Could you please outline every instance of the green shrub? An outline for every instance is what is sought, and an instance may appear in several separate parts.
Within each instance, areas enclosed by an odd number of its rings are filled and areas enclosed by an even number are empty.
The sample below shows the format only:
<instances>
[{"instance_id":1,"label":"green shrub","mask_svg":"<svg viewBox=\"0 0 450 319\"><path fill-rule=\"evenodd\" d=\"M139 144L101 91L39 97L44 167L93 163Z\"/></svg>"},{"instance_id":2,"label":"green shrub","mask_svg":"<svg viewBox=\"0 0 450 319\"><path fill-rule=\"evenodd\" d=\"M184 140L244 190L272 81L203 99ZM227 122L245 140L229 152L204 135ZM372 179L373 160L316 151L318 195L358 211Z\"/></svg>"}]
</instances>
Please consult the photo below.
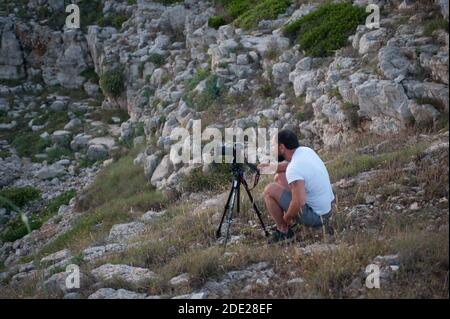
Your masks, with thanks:
<instances>
[{"instance_id":1,"label":"green shrub","mask_svg":"<svg viewBox=\"0 0 450 319\"><path fill-rule=\"evenodd\" d=\"M59 160L63 157L67 157L69 158L73 157L73 152L70 150L68 141L67 140L67 144L65 147L61 146L57 146L50 149L47 153L47 160L50 164L55 162Z\"/></svg>"},{"instance_id":2,"label":"green shrub","mask_svg":"<svg viewBox=\"0 0 450 319\"><path fill-rule=\"evenodd\" d=\"M99 79L99 78L94 68L90 68L86 69L79 74L83 77L84 77L94 83L98 83Z\"/></svg>"},{"instance_id":3,"label":"green shrub","mask_svg":"<svg viewBox=\"0 0 450 319\"><path fill-rule=\"evenodd\" d=\"M342 108L343 111L346 117L350 123L351 127L354 128L358 127L360 123L360 120L358 112L359 110L359 106L351 103L345 103Z\"/></svg>"},{"instance_id":4,"label":"green shrub","mask_svg":"<svg viewBox=\"0 0 450 319\"><path fill-rule=\"evenodd\" d=\"M249 29L257 27L258 23L263 20L272 20L277 18L279 14L283 14L291 4L292 0L264 0L260 1L256 0L220 0L217 2L225 8L224 17L230 17L238 27ZM216 17L213 22L221 22L220 17Z\"/></svg>"},{"instance_id":5,"label":"green shrub","mask_svg":"<svg viewBox=\"0 0 450 319\"><path fill-rule=\"evenodd\" d=\"M111 70L106 72L100 76L100 85L103 91L113 96L114 97L118 97L123 93L124 89L124 78L122 70L116 69L115 70Z\"/></svg>"},{"instance_id":6,"label":"green shrub","mask_svg":"<svg viewBox=\"0 0 450 319\"><path fill-rule=\"evenodd\" d=\"M24 207L27 203L31 202L40 198L41 194L39 190L32 187L25 187L21 188L8 188L0 190L0 207L5 208L13 208L8 206L9 204L2 200L1 197L5 198L12 202L16 206L20 208Z\"/></svg>"},{"instance_id":7,"label":"green shrub","mask_svg":"<svg viewBox=\"0 0 450 319\"><path fill-rule=\"evenodd\" d=\"M152 88L148 87L145 87L142 92L142 96L146 98L148 100L152 97L154 96L155 92Z\"/></svg>"},{"instance_id":8,"label":"green shrub","mask_svg":"<svg viewBox=\"0 0 450 319\"><path fill-rule=\"evenodd\" d=\"M49 18L51 14L51 12L46 7L42 6L37 9L37 16L39 20L43 20Z\"/></svg>"},{"instance_id":9,"label":"green shrub","mask_svg":"<svg viewBox=\"0 0 450 319\"><path fill-rule=\"evenodd\" d=\"M205 92L211 99L217 99L220 95L220 87L218 81L218 76L216 75L211 75L206 79Z\"/></svg>"},{"instance_id":10,"label":"green shrub","mask_svg":"<svg viewBox=\"0 0 450 319\"><path fill-rule=\"evenodd\" d=\"M228 14L234 19L236 19L241 15L252 8L255 5L260 1L254 0L222 0L220 1L219 1L225 8Z\"/></svg>"},{"instance_id":11,"label":"green shrub","mask_svg":"<svg viewBox=\"0 0 450 319\"><path fill-rule=\"evenodd\" d=\"M241 15L235 20L235 24L240 27L247 29L249 29L257 27L259 22L263 20L275 20L278 16L280 14L284 13L291 3L291 0L265 0L253 7Z\"/></svg>"},{"instance_id":12,"label":"green shrub","mask_svg":"<svg viewBox=\"0 0 450 319\"><path fill-rule=\"evenodd\" d=\"M219 27L227 24L227 22L224 17L220 16L212 16L214 17L210 17L208 21L208 26L215 29L219 29Z\"/></svg>"},{"instance_id":13,"label":"green shrub","mask_svg":"<svg viewBox=\"0 0 450 319\"><path fill-rule=\"evenodd\" d=\"M50 144L48 141L41 139L38 133L34 132L24 132L15 137L12 142L12 146L16 149L17 153L20 157L27 157L32 158L35 154L42 153Z\"/></svg>"},{"instance_id":14,"label":"green shrub","mask_svg":"<svg viewBox=\"0 0 450 319\"><path fill-rule=\"evenodd\" d=\"M198 69L196 75L191 79L187 81L186 82L186 89L189 91L193 90L199 83L206 79L209 75L210 74L208 70L204 69Z\"/></svg>"},{"instance_id":15,"label":"green shrub","mask_svg":"<svg viewBox=\"0 0 450 319\"><path fill-rule=\"evenodd\" d=\"M424 34L428 36L431 36L434 31L439 30L443 30L447 32L449 32L449 22L446 20L442 18L437 18L439 19L434 19L426 23L424 29Z\"/></svg>"},{"instance_id":16,"label":"green shrub","mask_svg":"<svg viewBox=\"0 0 450 319\"><path fill-rule=\"evenodd\" d=\"M320 57L329 56L333 54L336 50L344 46L347 42L348 37L353 33L358 25L364 22L367 15L364 9L353 5L349 3L328 3L321 6L316 10L285 27L284 34L299 43L302 50L304 50L308 55Z\"/></svg>"},{"instance_id":17,"label":"green shrub","mask_svg":"<svg viewBox=\"0 0 450 319\"><path fill-rule=\"evenodd\" d=\"M50 217L56 214L61 206L64 205L68 205L71 199L75 197L76 195L76 191L74 190L70 190L66 192L53 199L46 205L45 212L44 216Z\"/></svg>"},{"instance_id":18,"label":"green shrub","mask_svg":"<svg viewBox=\"0 0 450 319\"><path fill-rule=\"evenodd\" d=\"M67 205L70 201L76 194L75 190L71 190L64 193L53 199L39 212L31 215L28 220L31 231L38 229L49 219L57 213L61 205ZM19 216L9 221L4 231L1 236L2 241L7 242L12 242L23 237L28 234L28 229Z\"/></svg>"},{"instance_id":19,"label":"green shrub","mask_svg":"<svg viewBox=\"0 0 450 319\"><path fill-rule=\"evenodd\" d=\"M129 17L125 15L109 15L105 17L103 16L100 17L96 20L96 24L101 27L111 26L117 29L121 29L123 23L129 19Z\"/></svg>"},{"instance_id":20,"label":"green shrub","mask_svg":"<svg viewBox=\"0 0 450 319\"><path fill-rule=\"evenodd\" d=\"M159 67L165 64L166 62L164 56L160 55L162 54L155 53L153 53L149 55L148 61L153 63L154 64L158 67Z\"/></svg>"}]
</instances>

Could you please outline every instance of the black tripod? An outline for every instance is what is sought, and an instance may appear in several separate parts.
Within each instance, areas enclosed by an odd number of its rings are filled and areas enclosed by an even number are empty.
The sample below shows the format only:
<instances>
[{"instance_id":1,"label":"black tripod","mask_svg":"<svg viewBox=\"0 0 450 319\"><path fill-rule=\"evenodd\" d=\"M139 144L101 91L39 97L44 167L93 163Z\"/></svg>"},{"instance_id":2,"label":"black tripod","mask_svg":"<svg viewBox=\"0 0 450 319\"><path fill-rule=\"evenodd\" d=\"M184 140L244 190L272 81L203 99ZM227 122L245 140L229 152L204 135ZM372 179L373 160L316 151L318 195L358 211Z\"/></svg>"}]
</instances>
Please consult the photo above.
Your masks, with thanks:
<instances>
[{"instance_id":1,"label":"black tripod","mask_svg":"<svg viewBox=\"0 0 450 319\"><path fill-rule=\"evenodd\" d=\"M243 170L234 160L232 167L232 172L233 176L232 181L232 188L229 195L227 200L222 218L215 236L220 239L222 233L221 231L223 223L226 216L226 233L225 237L224 246L226 246L228 240L230 235L230 230L233 218L233 210L236 205L236 213L239 214L240 212L240 188L242 184L248 195L254 209L257 215L267 238L269 234L266 228L262 219L261 214L254 200L247 182L245 179ZM259 178L259 173L254 165L247 164L251 168L257 171L257 175ZM257 180L255 180L255 187L257 183Z\"/></svg>"}]
</instances>

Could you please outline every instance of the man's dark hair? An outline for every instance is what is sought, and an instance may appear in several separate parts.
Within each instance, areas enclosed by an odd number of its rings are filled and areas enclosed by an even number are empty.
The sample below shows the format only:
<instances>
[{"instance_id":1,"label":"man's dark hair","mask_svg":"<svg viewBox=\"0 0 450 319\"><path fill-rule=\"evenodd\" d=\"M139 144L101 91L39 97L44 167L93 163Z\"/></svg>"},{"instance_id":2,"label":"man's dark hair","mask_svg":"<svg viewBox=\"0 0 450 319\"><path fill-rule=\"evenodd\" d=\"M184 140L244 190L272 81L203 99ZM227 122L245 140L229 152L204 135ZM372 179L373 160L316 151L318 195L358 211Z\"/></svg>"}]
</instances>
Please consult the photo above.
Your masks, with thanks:
<instances>
[{"instance_id":1,"label":"man's dark hair","mask_svg":"<svg viewBox=\"0 0 450 319\"><path fill-rule=\"evenodd\" d=\"M300 145L298 139L296 135L293 131L287 129L279 131L278 136L278 145L283 144L287 149L292 150L298 148Z\"/></svg>"}]
</instances>

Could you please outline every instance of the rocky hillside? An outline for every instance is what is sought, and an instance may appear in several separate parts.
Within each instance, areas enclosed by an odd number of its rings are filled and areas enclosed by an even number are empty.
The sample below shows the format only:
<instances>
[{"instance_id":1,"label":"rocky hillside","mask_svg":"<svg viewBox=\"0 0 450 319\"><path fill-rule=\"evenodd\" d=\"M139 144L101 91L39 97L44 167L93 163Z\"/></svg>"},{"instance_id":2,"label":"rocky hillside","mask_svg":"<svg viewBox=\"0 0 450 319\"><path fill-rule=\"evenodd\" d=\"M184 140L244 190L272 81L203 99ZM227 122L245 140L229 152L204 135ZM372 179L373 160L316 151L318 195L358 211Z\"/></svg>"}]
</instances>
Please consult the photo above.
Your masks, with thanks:
<instances>
[{"instance_id":1,"label":"rocky hillside","mask_svg":"<svg viewBox=\"0 0 450 319\"><path fill-rule=\"evenodd\" d=\"M151 1L79 0L81 29L65 29L65 0L7 0L0 5L0 297L131 298L306 297L448 297L448 160L449 64L448 1L293 1L289 0ZM234 225L231 244L225 253L214 235L228 188L228 170L222 165L173 165L169 158L170 134L177 126L191 129L195 120L202 120L202 127L289 128L297 132L303 144L315 148L327 162L337 199L336 214L329 232L299 229L297 243L278 250L266 244L247 201ZM369 290L364 287L366 265L376 264L381 267L382 289ZM69 290L65 287L66 265L79 264L82 274L81 289ZM380 29L365 27L367 3L376 3L381 9ZM262 191L271 178L266 176L254 192L259 206L263 208Z\"/></svg>"}]
</instances>

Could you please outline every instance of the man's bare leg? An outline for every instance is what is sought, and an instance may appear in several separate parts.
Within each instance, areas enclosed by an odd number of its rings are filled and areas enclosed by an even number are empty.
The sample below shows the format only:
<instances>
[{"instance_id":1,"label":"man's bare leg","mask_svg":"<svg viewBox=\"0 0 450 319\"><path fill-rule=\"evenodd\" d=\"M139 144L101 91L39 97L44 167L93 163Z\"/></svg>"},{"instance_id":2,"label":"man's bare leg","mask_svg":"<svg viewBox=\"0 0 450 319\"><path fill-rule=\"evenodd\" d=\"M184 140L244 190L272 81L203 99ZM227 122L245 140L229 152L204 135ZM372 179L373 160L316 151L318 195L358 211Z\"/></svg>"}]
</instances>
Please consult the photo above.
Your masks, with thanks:
<instances>
[{"instance_id":1,"label":"man's bare leg","mask_svg":"<svg viewBox=\"0 0 450 319\"><path fill-rule=\"evenodd\" d=\"M278 230L284 232L288 232L288 226L283 218L284 213L282 208L278 204L280 200L282 192L286 189L277 183L271 183L267 185L264 191L264 200L267 208L270 214L274 220L277 226Z\"/></svg>"}]
</instances>

